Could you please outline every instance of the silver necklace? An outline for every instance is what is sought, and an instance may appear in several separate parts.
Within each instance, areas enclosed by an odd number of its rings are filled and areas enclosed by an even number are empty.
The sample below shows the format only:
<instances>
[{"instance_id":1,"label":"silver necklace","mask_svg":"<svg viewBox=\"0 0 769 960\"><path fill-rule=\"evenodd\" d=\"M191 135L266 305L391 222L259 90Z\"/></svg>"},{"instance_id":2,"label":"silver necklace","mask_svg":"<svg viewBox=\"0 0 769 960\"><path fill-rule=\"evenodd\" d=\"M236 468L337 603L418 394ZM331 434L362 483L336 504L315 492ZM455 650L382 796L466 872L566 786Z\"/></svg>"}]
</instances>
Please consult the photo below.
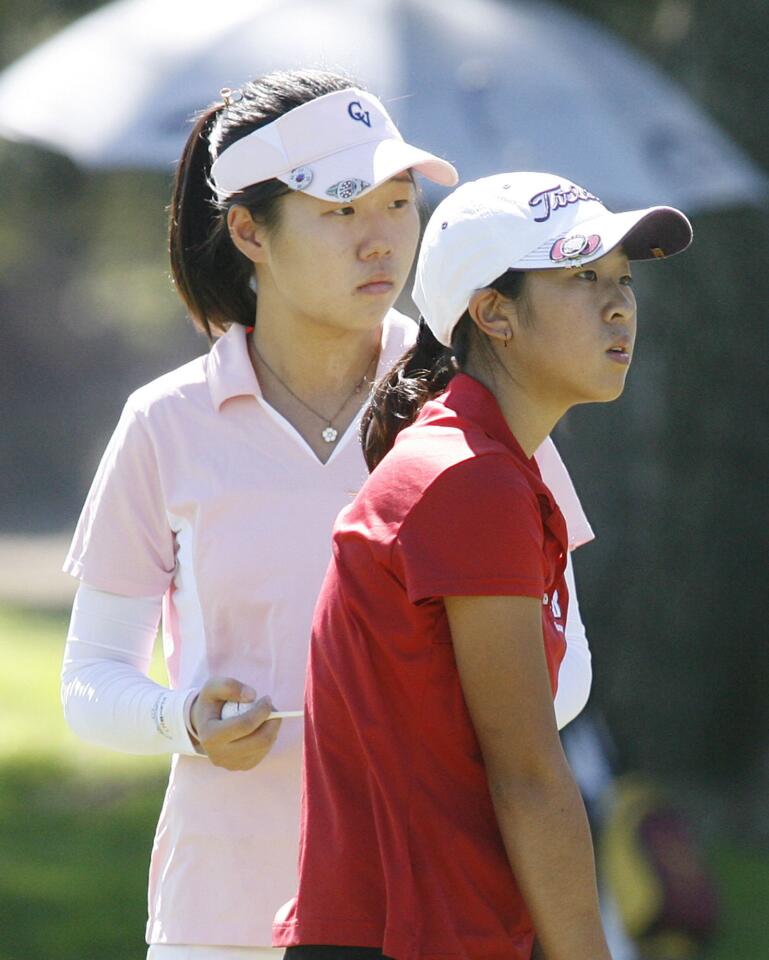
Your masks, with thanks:
<instances>
[{"instance_id":1,"label":"silver necklace","mask_svg":"<svg viewBox=\"0 0 769 960\"><path fill-rule=\"evenodd\" d=\"M329 444L333 443L338 439L339 431L333 426L333 422L347 405L355 394L360 392L364 385L368 383L368 375L370 368L374 365L379 351L375 352L365 371L363 376L354 386L334 415L328 418L323 415L310 406L287 385L269 365L257 349L253 339L249 339L249 345L261 363L283 388L287 392L300 404L325 424L320 434L323 440Z\"/></svg>"}]
</instances>

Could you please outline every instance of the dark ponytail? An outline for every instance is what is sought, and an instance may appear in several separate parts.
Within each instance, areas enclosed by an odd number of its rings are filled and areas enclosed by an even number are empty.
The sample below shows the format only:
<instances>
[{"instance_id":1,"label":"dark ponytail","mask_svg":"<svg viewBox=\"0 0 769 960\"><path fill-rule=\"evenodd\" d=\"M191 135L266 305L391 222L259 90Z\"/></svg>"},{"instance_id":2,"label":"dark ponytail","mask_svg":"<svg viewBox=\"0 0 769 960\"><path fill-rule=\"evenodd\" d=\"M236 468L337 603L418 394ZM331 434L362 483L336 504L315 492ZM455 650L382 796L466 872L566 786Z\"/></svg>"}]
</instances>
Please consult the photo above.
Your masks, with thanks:
<instances>
[{"instance_id":1,"label":"dark ponytail","mask_svg":"<svg viewBox=\"0 0 769 960\"><path fill-rule=\"evenodd\" d=\"M397 434L415 420L422 406L429 400L443 392L455 373L463 369L470 351L472 339L480 339L483 350L491 350L486 337L480 334L469 313L465 311L453 330L451 348L447 348L436 339L424 320L420 317L418 334L414 344L397 362L388 374L378 382L362 416L360 432L364 458L370 473L393 447ZM487 285L511 300L517 300L523 293L525 272L509 270Z\"/></svg>"},{"instance_id":2,"label":"dark ponytail","mask_svg":"<svg viewBox=\"0 0 769 960\"><path fill-rule=\"evenodd\" d=\"M391 448L398 433L414 420L424 403L444 390L458 369L454 352L440 343L434 336L424 320L420 317L418 334L414 344L398 361L387 375L378 382L362 417L360 430L364 456L368 468L371 472Z\"/></svg>"},{"instance_id":3,"label":"dark ponytail","mask_svg":"<svg viewBox=\"0 0 769 960\"><path fill-rule=\"evenodd\" d=\"M250 284L253 276L253 265L232 243L227 226L227 211L234 205L246 206L255 218L273 230L279 221L280 198L291 191L281 180L273 179L247 187L222 201L217 198L210 181L210 172L213 161L226 147L298 106L323 95L353 86L355 81L342 75L316 70L271 73L228 94L227 101L218 103L198 114L177 167L169 213L169 252L174 282L196 325L212 340L214 332L224 332L233 323L253 326L256 306L256 295Z\"/></svg>"}]
</instances>

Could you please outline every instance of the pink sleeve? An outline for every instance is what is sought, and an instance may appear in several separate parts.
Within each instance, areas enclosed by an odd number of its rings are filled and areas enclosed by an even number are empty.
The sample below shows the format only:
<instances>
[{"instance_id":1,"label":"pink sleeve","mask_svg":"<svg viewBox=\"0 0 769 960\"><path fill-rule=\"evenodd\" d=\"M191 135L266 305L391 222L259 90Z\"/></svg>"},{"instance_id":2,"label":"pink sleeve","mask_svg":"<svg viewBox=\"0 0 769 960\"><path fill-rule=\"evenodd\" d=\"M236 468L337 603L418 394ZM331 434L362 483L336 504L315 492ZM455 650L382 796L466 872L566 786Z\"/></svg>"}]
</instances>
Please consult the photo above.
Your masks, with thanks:
<instances>
[{"instance_id":1,"label":"pink sleeve","mask_svg":"<svg viewBox=\"0 0 769 960\"><path fill-rule=\"evenodd\" d=\"M165 592L173 575L175 564L174 537L167 520L165 505L154 448L145 423L131 408L129 402L105 451L83 508L63 570L99 590L126 596L159 596Z\"/></svg>"},{"instance_id":2,"label":"pink sleeve","mask_svg":"<svg viewBox=\"0 0 769 960\"><path fill-rule=\"evenodd\" d=\"M541 597L545 586L544 534L537 497L508 457L491 455L472 458L452 466L433 481L403 521L396 545L409 600L413 603L428 597L449 596L484 596L501 595Z\"/></svg>"},{"instance_id":3,"label":"pink sleeve","mask_svg":"<svg viewBox=\"0 0 769 960\"><path fill-rule=\"evenodd\" d=\"M570 476L552 439L548 437L534 454L539 468L543 481L552 493L566 521L569 539L569 549L572 550L594 539L595 535L583 509Z\"/></svg>"}]
</instances>

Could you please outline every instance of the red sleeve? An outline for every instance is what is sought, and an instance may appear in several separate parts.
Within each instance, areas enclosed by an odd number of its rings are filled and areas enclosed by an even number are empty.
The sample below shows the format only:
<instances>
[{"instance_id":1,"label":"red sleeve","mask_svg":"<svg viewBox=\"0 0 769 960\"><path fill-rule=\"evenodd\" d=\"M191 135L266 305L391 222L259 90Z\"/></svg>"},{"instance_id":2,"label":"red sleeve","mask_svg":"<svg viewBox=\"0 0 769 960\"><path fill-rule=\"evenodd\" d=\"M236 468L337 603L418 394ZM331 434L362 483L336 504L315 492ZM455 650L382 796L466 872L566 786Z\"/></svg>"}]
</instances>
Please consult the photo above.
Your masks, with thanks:
<instances>
[{"instance_id":1,"label":"red sleeve","mask_svg":"<svg viewBox=\"0 0 769 960\"><path fill-rule=\"evenodd\" d=\"M408 597L411 603L430 597L452 595L457 596L508 595L542 597L545 587L544 533L537 497L511 458L495 454L475 457L451 466L433 481L404 519L394 549L398 551Z\"/></svg>"}]
</instances>

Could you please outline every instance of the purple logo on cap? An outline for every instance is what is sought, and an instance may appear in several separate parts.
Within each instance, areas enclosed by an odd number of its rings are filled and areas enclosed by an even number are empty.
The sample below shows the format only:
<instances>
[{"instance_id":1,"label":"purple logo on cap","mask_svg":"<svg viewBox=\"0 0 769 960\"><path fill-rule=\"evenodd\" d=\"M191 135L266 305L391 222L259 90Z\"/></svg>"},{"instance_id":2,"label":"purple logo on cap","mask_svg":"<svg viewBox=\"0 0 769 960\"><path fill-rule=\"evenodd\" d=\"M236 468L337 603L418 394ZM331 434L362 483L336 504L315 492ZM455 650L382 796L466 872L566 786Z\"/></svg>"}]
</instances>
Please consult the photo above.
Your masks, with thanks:
<instances>
[{"instance_id":1,"label":"purple logo on cap","mask_svg":"<svg viewBox=\"0 0 769 960\"><path fill-rule=\"evenodd\" d=\"M573 234L567 237L562 237L556 240L550 251L550 259L556 262L567 260L578 260L595 252L601 244L601 237L597 235L586 236L579 234Z\"/></svg>"},{"instance_id":2,"label":"purple logo on cap","mask_svg":"<svg viewBox=\"0 0 769 960\"><path fill-rule=\"evenodd\" d=\"M288 176L288 182L290 187L295 190L301 191L307 189L311 183L313 178L313 173L310 167L302 166L293 169Z\"/></svg>"},{"instance_id":3,"label":"purple logo on cap","mask_svg":"<svg viewBox=\"0 0 769 960\"><path fill-rule=\"evenodd\" d=\"M364 123L366 125L370 128L371 126L370 111L364 111L359 101L353 101L348 106L347 112L353 120Z\"/></svg>"},{"instance_id":4,"label":"purple logo on cap","mask_svg":"<svg viewBox=\"0 0 769 960\"><path fill-rule=\"evenodd\" d=\"M594 201L601 202L596 196L583 188L570 184L565 188L559 184L533 196L529 201L529 205L533 208L541 207L542 215L534 218L535 222L543 222L549 219L551 213L562 207L581 201Z\"/></svg>"}]
</instances>

